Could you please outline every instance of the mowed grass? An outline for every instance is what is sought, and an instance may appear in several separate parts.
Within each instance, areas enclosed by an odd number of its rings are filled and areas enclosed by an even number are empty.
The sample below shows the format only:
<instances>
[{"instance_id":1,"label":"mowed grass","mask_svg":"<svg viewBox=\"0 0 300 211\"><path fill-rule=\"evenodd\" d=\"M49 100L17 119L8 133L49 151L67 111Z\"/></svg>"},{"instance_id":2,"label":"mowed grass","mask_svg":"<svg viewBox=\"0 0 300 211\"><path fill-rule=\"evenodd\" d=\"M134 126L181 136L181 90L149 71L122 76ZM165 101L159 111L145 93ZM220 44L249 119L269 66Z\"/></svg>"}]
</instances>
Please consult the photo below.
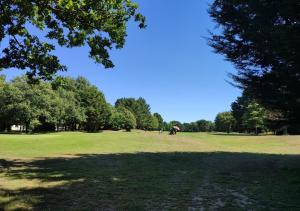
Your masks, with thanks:
<instances>
[{"instance_id":1,"label":"mowed grass","mask_svg":"<svg viewBox=\"0 0 300 211\"><path fill-rule=\"evenodd\" d=\"M106 131L101 133L60 133L33 135L0 135L0 209L9 210L202 210L300 210L300 136L249 136L234 134L181 133L176 136L171 136L154 132L134 131L130 133Z\"/></svg>"}]
</instances>

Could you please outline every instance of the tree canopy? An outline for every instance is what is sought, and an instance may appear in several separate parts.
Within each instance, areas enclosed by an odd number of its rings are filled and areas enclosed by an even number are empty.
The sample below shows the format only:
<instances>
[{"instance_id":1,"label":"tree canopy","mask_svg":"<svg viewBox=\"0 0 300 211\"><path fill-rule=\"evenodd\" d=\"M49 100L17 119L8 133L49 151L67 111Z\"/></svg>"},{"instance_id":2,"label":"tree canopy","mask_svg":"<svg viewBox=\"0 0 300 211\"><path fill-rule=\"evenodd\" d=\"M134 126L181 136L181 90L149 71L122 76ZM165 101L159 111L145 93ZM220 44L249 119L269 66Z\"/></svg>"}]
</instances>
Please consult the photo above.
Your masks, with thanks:
<instances>
[{"instance_id":1,"label":"tree canopy","mask_svg":"<svg viewBox=\"0 0 300 211\"><path fill-rule=\"evenodd\" d=\"M255 102L250 102L252 103L249 103L243 116L243 125L249 130L255 130L255 133L258 134L258 129L264 129L265 123L266 113L265 109Z\"/></svg>"},{"instance_id":2,"label":"tree canopy","mask_svg":"<svg viewBox=\"0 0 300 211\"><path fill-rule=\"evenodd\" d=\"M235 81L235 85L241 88L250 96L263 106L269 110L275 110L281 112L286 118L291 125L300 125L300 59L299 55L300 49L300 5L298 0L291 0L287 1L275 0L270 1L260 0L247 0L243 1L229 0L215 0L211 6L209 12L211 16L220 28L219 33L212 34L212 36L209 40L209 44L214 48L216 52L222 54L238 68L238 74L232 76Z\"/></svg>"},{"instance_id":3,"label":"tree canopy","mask_svg":"<svg viewBox=\"0 0 300 211\"><path fill-rule=\"evenodd\" d=\"M18 77L9 82L3 81L3 88L0 89L0 130L10 130L11 125L18 125L23 126L26 131L51 131L63 129L64 130L79 130L96 131L105 127L108 123L111 112L103 94L94 86L89 83L86 79L79 77L76 79L60 77L52 83L40 81L38 84L28 84L26 75L22 77Z\"/></svg>"},{"instance_id":4,"label":"tree canopy","mask_svg":"<svg viewBox=\"0 0 300 211\"><path fill-rule=\"evenodd\" d=\"M150 106L146 101L144 98L140 98L136 99L132 98L121 98L116 101L115 106L116 108L121 107L123 107L127 109L133 113L136 119L137 127L139 129L151 129L152 117L150 109Z\"/></svg>"},{"instance_id":5,"label":"tree canopy","mask_svg":"<svg viewBox=\"0 0 300 211\"><path fill-rule=\"evenodd\" d=\"M108 50L114 48L121 48L124 46L126 34L126 23L132 18L139 23L140 28L145 27L145 20L144 16L137 12L138 5L130 0L120 0L116 1L104 0L95 1L93 0L60 0L56 1L50 0L34 0L26 1L18 0L14 1L8 0L0 0L0 40L2 53L0 57L0 69L13 68L26 69L30 79L51 79L53 75L58 71L64 71L68 68L59 62L59 58L51 53L55 48L55 42L60 46L70 48L88 45L90 49L89 56L97 63L103 64L105 68L110 68L114 66L110 58ZM8 41L6 46L2 46L4 39ZM32 28L38 29L33 31ZM37 31L40 33L33 33Z\"/></svg>"},{"instance_id":6,"label":"tree canopy","mask_svg":"<svg viewBox=\"0 0 300 211\"><path fill-rule=\"evenodd\" d=\"M110 123L111 129L115 130L119 130L124 129L127 131L132 131L130 130L136 128L136 121L135 117L130 111L123 107L119 107L116 109L112 108L112 114L110 119Z\"/></svg>"},{"instance_id":7,"label":"tree canopy","mask_svg":"<svg viewBox=\"0 0 300 211\"><path fill-rule=\"evenodd\" d=\"M162 117L159 113L154 113L153 115L158 121L158 129L163 130L164 126L164 121Z\"/></svg>"},{"instance_id":8,"label":"tree canopy","mask_svg":"<svg viewBox=\"0 0 300 211\"><path fill-rule=\"evenodd\" d=\"M222 112L218 114L217 115L215 121L215 127L216 131L223 132L228 132L226 133L232 132L233 128L234 128L235 120L231 112Z\"/></svg>"}]
</instances>

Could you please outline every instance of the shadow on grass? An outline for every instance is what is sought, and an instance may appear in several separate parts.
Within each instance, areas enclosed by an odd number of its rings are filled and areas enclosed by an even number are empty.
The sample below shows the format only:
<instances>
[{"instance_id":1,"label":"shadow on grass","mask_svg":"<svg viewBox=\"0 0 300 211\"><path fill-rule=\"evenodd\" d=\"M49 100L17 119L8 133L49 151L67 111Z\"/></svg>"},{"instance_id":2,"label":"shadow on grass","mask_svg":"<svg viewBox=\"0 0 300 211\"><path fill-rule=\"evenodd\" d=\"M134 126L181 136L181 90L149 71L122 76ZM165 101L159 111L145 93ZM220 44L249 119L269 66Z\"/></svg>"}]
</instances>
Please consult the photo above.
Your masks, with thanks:
<instances>
[{"instance_id":1,"label":"shadow on grass","mask_svg":"<svg viewBox=\"0 0 300 211\"><path fill-rule=\"evenodd\" d=\"M64 131L54 132L55 131L45 132L31 132L25 133L27 132L14 131L11 131L7 132L0 132L0 135L37 135L52 134L56 134L61 132L65 132Z\"/></svg>"},{"instance_id":2,"label":"shadow on grass","mask_svg":"<svg viewBox=\"0 0 300 211\"><path fill-rule=\"evenodd\" d=\"M22 180L23 187L10 188L0 182L0 209L9 210L30 208L36 210L140 210L200 209L211 210L267 210L271 209L284 210L295 210L300 208L300 155L277 155L238 153L217 152L213 153L150 153L95 155L80 155L70 158L52 158L30 161L15 160L11 161L0 159L0 173L11 180ZM27 186L23 184L25 180L37 184Z\"/></svg>"}]
</instances>

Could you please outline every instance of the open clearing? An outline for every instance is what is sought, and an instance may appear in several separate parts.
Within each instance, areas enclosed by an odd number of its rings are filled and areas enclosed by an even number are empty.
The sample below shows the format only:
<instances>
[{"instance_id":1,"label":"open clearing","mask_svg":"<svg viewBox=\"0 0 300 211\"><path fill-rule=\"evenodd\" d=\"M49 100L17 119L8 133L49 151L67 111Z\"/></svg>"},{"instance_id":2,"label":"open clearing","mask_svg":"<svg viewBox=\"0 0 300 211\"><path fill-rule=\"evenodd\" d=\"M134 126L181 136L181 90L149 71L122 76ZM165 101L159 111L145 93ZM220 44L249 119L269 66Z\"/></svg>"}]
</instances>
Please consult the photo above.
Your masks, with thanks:
<instances>
[{"instance_id":1,"label":"open clearing","mask_svg":"<svg viewBox=\"0 0 300 211\"><path fill-rule=\"evenodd\" d=\"M35 135L0 135L0 210L134 210L266 210L300 210L300 136L246 136L235 134L182 133L177 136L170 136L153 132L135 131L130 133L105 131L101 133L59 133Z\"/></svg>"}]
</instances>

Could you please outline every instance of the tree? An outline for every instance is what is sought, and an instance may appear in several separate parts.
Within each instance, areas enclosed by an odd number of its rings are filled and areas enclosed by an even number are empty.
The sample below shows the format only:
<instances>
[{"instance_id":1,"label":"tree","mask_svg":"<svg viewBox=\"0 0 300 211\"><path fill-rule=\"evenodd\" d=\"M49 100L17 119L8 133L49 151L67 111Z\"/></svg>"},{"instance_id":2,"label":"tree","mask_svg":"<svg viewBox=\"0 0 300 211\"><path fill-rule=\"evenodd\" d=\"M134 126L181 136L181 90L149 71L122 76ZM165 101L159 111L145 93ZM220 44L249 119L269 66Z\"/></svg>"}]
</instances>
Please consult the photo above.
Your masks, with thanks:
<instances>
[{"instance_id":1,"label":"tree","mask_svg":"<svg viewBox=\"0 0 300 211\"><path fill-rule=\"evenodd\" d=\"M79 105L79 104L76 99L75 92L65 89L62 87L58 87L56 91L57 92L59 96L59 101L58 99L57 106L59 111L58 116L58 122L57 129L61 126L63 126L65 131L66 130L73 130L71 131L77 130L79 126L83 124L86 120L85 109Z\"/></svg>"},{"instance_id":2,"label":"tree","mask_svg":"<svg viewBox=\"0 0 300 211\"><path fill-rule=\"evenodd\" d=\"M164 123L162 116L158 113L154 113L153 116L157 118L158 122L158 128L159 130L163 130L164 126L163 121Z\"/></svg>"},{"instance_id":3,"label":"tree","mask_svg":"<svg viewBox=\"0 0 300 211\"><path fill-rule=\"evenodd\" d=\"M110 124L112 129L115 130L119 130L124 129L129 132L136 127L136 121L134 116L130 111L125 108L121 107L120 107L117 109L113 108L112 110L112 114L110 118Z\"/></svg>"},{"instance_id":4,"label":"tree","mask_svg":"<svg viewBox=\"0 0 300 211\"><path fill-rule=\"evenodd\" d=\"M158 130L159 128L159 121L156 116L151 116L150 120L149 127L148 129L153 130Z\"/></svg>"},{"instance_id":5,"label":"tree","mask_svg":"<svg viewBox=\"0 0 300 211\"><path fill-rule=\"evenodd\" d=\"M164 121L163 124L163 130L166 131L170 131L171 126L170 125L170 124Z\"/></svg>"},{"instance_id":6,"label":"tree","mask_svg":"<svg viewBox=\"0 0 300 211\"><path fill-rule=\"evenodd\" d=\"M209 132L213 131L213 129L214 127L212 122L205 120L200 120L196 122L198 129L199 132Z\"/></svg>"},{"instance_id":7,"label":"tree","mask_svg":"<svg viewBox=\"0 0 300 211\"><path fill-rule=\"evenodd\" d=\"M236 101L231 104L231 108L233 117L234 117L236 122L234 130L238 132L244 132L246 129L244 124L243 123L243 117L247 109L247 107L251 101L251 99L243 93L241 97L238 97Z\"/></svg>"},{"instance_id":8,"label":"tree","mask_svg":"<svg viewBox=\"0 0 300 211\"><path fill-rule=\"evenodd\" d=\"M182 131L185 132L199 132L199 130L198 126L196 122L192 122L190 123L183 123L182 126Z\"/></svg>"},{"instance_id":9,"label":"tree","mask_svg":"<svg viewBox=\"0 0 300 211\"><path fill-rule=\"evenodd\" d=\"M280 135L285 134L288 132L287 129L286 120L282 114L281 112L277 111L272 111L266 110L265 113L265 119L264 123L266 128L271 131L275 134Z\"/></svg>"},{"instance_id":10,"label":"tree","mask_svg":"<svg viewBox=\"0 0 300 211\"><path fill-rule=\"evenodd\" d=\"M214 48L216 52L225 55L227 59L235 64L239 71L238 74L233 76L236 86L241 88L250 96L267 109L271 111L278 111L283 114L288 121L288 124L295 128L300 128L300 56L300 30L299 26L300 22L300 5L298 0L283 1L279 0L268 1L262 0L247 0L243 1L229 0L215 0L209 11L212 18L217 22L221 29L219 34L213 34L208 43Z\"/></svg>"},{"instance_id":11,"label":"tree","mask_svg":"<svg viewBox=\"0 0 300 211\"><path fill-rule=\"evenodd\" d=\"M102 92L98 90L96 86L91 85L89 81L82 77L78 77L77 79L73 79L69 77L59 77L51 83L53 88L59 92L60 88L64 90L61 94L62 98L66 98L62 95L68 95L70 102L63 105L66 112L64 117L64 124L66 128L72 130L77 129L82 129L86 130L90 132L94 132L104 128L108 124L111 113L108 105Z\"/></svg>"},{"instance_id":12,"label":"tree","mask_svg":"<svg viewBox=\"0 0 300 211\"><path fill-rule=\"evenodd\" d=\"M145 99L141 98L137 99L137 100L133 98L121 98L116 101L115 106L116 108L120 107L124 107L133 113L136 119L138 129L150 129L151 125L151 120L152 116L150 110L150 105L148 104L147 103Z\"/></svg>"},{"instance_id":13,"label":"tree","mask_svg":"<svg viewBox=\"0 0 300 211\"><path fill-rule=\"evenodd\" d=\"M4 110L5 106L4 101L4 88L7 84L6 85L6 80L5 76L1 75L0 76L0 131L4 131L6 129L5 122L5 114Z\"/></svg>"},{"instance_id":14,"label":"tree","mask_svg":"<svg viewBox=\"0 0 300 211\"><path fill-rule=\"evenodd\" d=\"M116 130L121 130L123 126L123 123L124 117L122 113L117 111L118 110L114 109L111 111L112 113L110 117L110 121L109 122L111 129Z\"/></svg>"},{"instance_id":15,"label":"tree","mask_svg":"<svg viewBox=\"0 0 300 211\"><path fill-rule=\"evenodd\" d=\"M235 123L235 120L231 112L223 112L218 114L217 115L215 121L215 127L216 131L223 132L231 133L233 127Z\"/></svg>"},{"instance_id":16,"label":"tree","mask_svg":"<svg viewBox=\"0 0 300 211\"><path fill-rule=\"evenodd\" d=\"M27 77L17 77L9 83L7 85L3 90L2 94L3 93L1 101L3 104L3 111L5 118L6 129L9 129L13 125L21 125L25 126L25 131L34 130L55 130L55 126L57 122L57 117L58 109L57 105L58 97L56 93L52 89L50 84L43 82L38 83L40 84L27 84Z\"/></svg>"},{"instance_id":17,"label":"tree","mask_svg":"<svg viewBox=\"0 0 300 211\"><path fill-rule=\"evenodd\" d=\"M68 68L61 64L57 56L50 54L55 48L53 41L57 42L59 46L70 48L88 45L90 49L89 56L97 63L103 64L106 68L110 68L114 66L110 59L108 50L114 47L121 48L124 46L126 34L126 23L133 17L139 24L140 28L145 27L145 18L137 12L138 6L130 0L109 1L107 0L96 1L90 0L83 1L77 0L63 0L59 1L43 0L20 1L0 0L0 44L9 43L3 48L0 60L0 69L7 68L11 68L28 69L27 75L32 79L51 79L54 74L58 71L63 71ZM46 33L33 34L32 27L33 27Z\"/></svg>"},{"instance_id":18,"label":"tree","mask_svg":"<svg viewBox=\"0 0 300 211\"><path fill-rule=\"evenodd\" d=\"M84 107L84 112L86 117L86 121L85 121L83 126L86 130L90 132L94 132L104 128L105 125L108 124L110 114L110 110L108 105L102 92L99 91L98 88L90 84L86 79L82 77L78 77L75 84L76 88L76 98L79 104L83 109Z\"/></svg>"},{"instance_id":19,"label":"tree","mask_svg":"<svg viewBox=\"0 0 300 211\"><path fill-rule=\"evenodd\" d=\"M123 117L124 117L122 129L124 129L129 132L132 130L130 129L135 129L136 127L136 120L134 115L129 110L125 108L119 107L118 110L121 114L122 112Z\"/></svg>"},{"instance_id":20,"label":"tree","mask_svg":"<svg viewBox=\"0 0 300 211\"><path fill-rule=\"evenodd\" d=\"M7 101L12 102L10 97L8 97L8 93L11 96L13 96L12 92L9 90L11 90L9 85L6 81L6 80L5 76L1 75L0 78L0 131L4 131L10 128L9 126L10 118L8 114Z\"/></svg>"},{"instance_id":21,"label":"tree","mask_svg":"<svg viewBox=\"0 0 300 211\"><path fill-rule=\"evenodd\" d=\"M255 130L255 134L258 134L258 129L263 129L265 124L266 113L264 108L259 105L259 104L255 102L252 102L247 106L246 111L243 116L243 123L246 127L247 129L251 130Z\"/></svg>"}]
</instances>

